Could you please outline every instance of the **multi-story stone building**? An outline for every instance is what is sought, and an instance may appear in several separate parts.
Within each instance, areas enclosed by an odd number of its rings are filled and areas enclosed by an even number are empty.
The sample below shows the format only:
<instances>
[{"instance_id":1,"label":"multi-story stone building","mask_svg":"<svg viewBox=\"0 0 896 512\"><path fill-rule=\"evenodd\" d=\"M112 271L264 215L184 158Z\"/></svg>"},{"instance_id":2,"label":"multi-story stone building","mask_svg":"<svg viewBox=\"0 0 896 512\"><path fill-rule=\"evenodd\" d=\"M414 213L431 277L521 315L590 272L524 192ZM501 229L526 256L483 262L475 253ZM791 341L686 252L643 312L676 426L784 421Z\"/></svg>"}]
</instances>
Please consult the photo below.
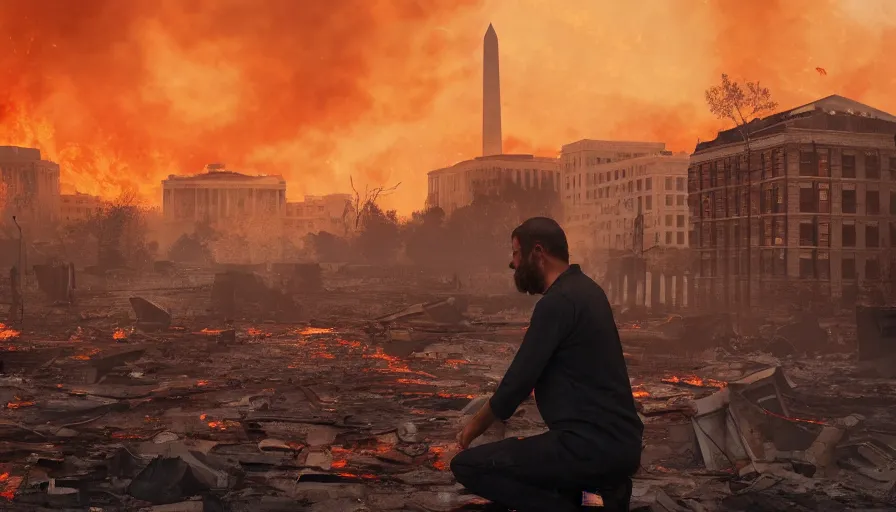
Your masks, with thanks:
<instances>
[{"instance_id":1,"label":"multi-story stone building","mask_svg":"<svg viewBox=\"0 0 896 512\"><path fill-rule=\"evenodd\" d=\"M290 202L286 203L284 226L291 234L302 236L309 233L317 233L323 231L342 236L354 231L355 215L351 194L330 194L322 196L306 196L302 202Z\"/></svg>"},{"instance_id":2,"label":"multi-story stone building","mask_svg":"<svg viewBox=\"0 0 896 512\"><path fill-rule=\"evenodd\" d=\"M681 195L684 191L687 163L682 164L682 158L665 151L665 143L618 141L583 140L563 146L561 150L563 225L568 237L571 251L581 257L612 249L633 250L634 221L639 212L644 213L645 225L644 235L645 248L658 244L666 244L666 231L657 223L657 219L663 220L667 211L663 187L666 177L681 177ZM668 211L677 216L677 207L686 208L686 204L674 197ZM679 237L673 232L669 245L676 243Z\"/></svg>"},{"instance_id":3,"label":"multi-story stone building","mask_svg":"<svg viewBox=\"0 0 896 512\"><path fill-rule=\"evenodd\" d=\"M860 290L877 287L882 279L892 279L893 247L896 241L896 117L841 96L830 97L749 123L749 153L736 129L720 132L715 140L698 144L691 158L688 185L693 247L697 250L695 290L698 304L736 306L774 303L775 299L802 294L828 301L833 295L851 301Z\"/></svg>"},{"instance_id":4,"label":"multi-story stone building","mask_svg":"<svg viewBox=\"0 0 896 512\"><path fill-rule=\"evenodd\" d=\"M459 208L471 204L475 195L492 195L500 193L506 186L513 184L524 189L538 188L553 191L559 194L560 186L560 174L557 159L527 155L496 155L479 157L458 163L450 167L428 172L428 182L427 207L438 207L449 214Z\"/></svg>"},{"instance_id":5,"label":"multi-story stone building","mask_svg":"<svg viewBox=\"0 0 896 512\"><path fill-rule=\"evenodd\" d=\"M171 175L162 181L163 199L163 213L166 221L185 222L217 222L266 217L275 218L281 217L286 205L286 181L280 176L252 176L225 170L223 164L211 164L206 167L205 173L189 176L181 176Z\"/></svg>"},{"instance_id":6,"label":"multi-story stone building","mask_svg":"<svg viewBox=\"0 0 896 512\"><path fill-rule=\"evenodd\" d=\"M2 194L3 206L7 214L16 215L19 224L37 226L48 226L58 219L60 195L60 169L58 164L41 158L41 153L39 149L10 146L0 146L0 170L2 170Z\"/></svg>"},{"instance_id":7,"label":"multi-story stone building","mask_svg":"<svg viewBox=\"0 0 896 512\"><path fill-rule=\"evenodd\" d=\"M64 194L60 196L60 222L67 224L71 224L87 220L92 215L99 213L107 202L100 197L88 194L80 193L76 192L75 194Z\"/></svg>"}]
</instances>

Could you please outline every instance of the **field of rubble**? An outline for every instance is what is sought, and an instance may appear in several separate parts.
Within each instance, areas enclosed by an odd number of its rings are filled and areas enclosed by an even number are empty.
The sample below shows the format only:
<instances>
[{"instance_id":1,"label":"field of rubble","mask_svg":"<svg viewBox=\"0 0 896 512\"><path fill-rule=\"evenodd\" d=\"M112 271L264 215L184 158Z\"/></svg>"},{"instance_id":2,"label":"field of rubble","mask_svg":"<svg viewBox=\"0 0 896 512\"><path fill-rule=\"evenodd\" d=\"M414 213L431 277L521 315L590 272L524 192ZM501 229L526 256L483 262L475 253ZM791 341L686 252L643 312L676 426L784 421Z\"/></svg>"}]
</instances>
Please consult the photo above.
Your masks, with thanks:
<instances>
[{"instance_id":1,"label":"field of rubble","mask_svg":"<svg viewBox=\"0 0 896 512\"><path fill-rule=\"evenodd\" d=\"M79 275L74 304L54 303L45 283L26 282L24 306L0 330L0 510L327 511L474 509L482 503L455 484L447 465L456 451L455 436L464 419L496 386L520 342L536 299L511 292L508 281L490 292L424 274L340 269L284 276L246 270L167 269L160 274ZM751 319L677 311L650 314L616 311L633 387L645 425L642 467L636 477L632 507L660 511L786 511L892 510L896 503L896 394L883 340L893 333L856 326L856 312L819 320L803 316ZM540 433L544 427L530 398L506 424L495 427L481 441ZM883 325L888 317L879 311L866 321Z\"/></svg>"}]
</instances>

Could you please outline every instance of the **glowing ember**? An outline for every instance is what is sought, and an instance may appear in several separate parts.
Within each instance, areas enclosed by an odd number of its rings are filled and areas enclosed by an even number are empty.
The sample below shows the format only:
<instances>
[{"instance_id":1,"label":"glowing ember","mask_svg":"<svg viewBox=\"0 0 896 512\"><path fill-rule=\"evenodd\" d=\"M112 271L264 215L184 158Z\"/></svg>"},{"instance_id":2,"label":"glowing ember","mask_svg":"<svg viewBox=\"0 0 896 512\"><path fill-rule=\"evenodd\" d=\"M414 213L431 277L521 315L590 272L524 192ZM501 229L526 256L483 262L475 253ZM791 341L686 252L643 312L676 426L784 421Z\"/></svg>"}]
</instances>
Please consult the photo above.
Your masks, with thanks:
<instances>
[{"instance_id":1,"label":"glowing ember","mask_svg":"<svg viewBox=\"0 0 896 512\"><path fill-rule=\"evenodd\" d=\"M141 435L132 433L124 432L115 432L110 435L111 438L121 440L140 439L144 438Z\"/></svg>"},{"instance_id":2,"label":"glowing ember","mask_svg":"<svg viewBox=\"0 0 896 512\"><path fill-rule=\"evenodd\" d=\"M203 330L197 332L196 334L209 335L218 335L224 332L224 330L216 330L205 328L201 329Z\"/></svg>"},{"instance_id":3,"label":"glowing ember","mask_svg":"<svg viewBox=\"0 0 896 512\"><path fill-rule=\"evenodd\" d=\"M5 472L0 474L0 497L10 501L14 499L19 487L23 483L23 478L18 476L11 476L9 473Z\"/></svg>"},{"instance_id":4,"label":"glowing ember","mask_svg":"<svg viewBox=\"0 0 896 512\"><path fill-rule=\"evenodd\" d=\"M444 459L445 451L446 451L444 447L436 446L430 446L429 452L434 458L432 465L436 470L441 471L448 471L448 463Z\"/></svg>"},{"instance_id":5,"label":"glowing ember","mask_svg":"<svg viewBox=\"0 0 896 512\"><path fill-rule=\"evenodd\" d=\"M9 328L6 324L0 323L0 340L6 340L19 337L21 333L13 329Z\"/></svg>"},{"instance_id":6,"label":"glowing ember","mask_svg":"<svg viewBox=\"0 0 896 512\"><path fill-rule=\"evenodd\" d=\"M268 333L259 329L254 328L250 328L246 331L250 336L261 337L270 337L272 333Z\"/></svg>"},{"instance_id":7,"label":"glowing ember","mask_svg":"<svg viewBox=\"0 0 896 512\"><path fill-rule=\"evenodd\" d=\"M633 393L633 397L636 398L646 398L650 396L649 392L648 392L644 390L634 390Z\"/></svg>"},{"instance_id":8,"label":"glowing ember","mask_svg":"<svg viewBox=\"0 0 896 512\"><path fill-rule=\"evenodd\" d=\"M116 340L123 340L127 339L128 335L127 334L124 330L119 328L114 331L113 335L113 339Z\"/></svg>"},{"instance_id":9,"label":"glowing ember","mask_svg":"<svg viewBox=\"0 0 896 512\"><path fill-rule=\"evenodd\" d=\"M447 366L454 368L458 368L463 365L469 364L469 361L462 359L448 359L443 363Z\"/></svg>"},{"instance_id":10,"label":"glowing ember","mask_svg":"<svg viewBox=\"0 0 896 512\"><path fill-rule=\"evenodd\" d=\"M331 360L336 358L336 356L325 351L321 351L313 353L311 357L314 359L322 359Z\"/></svg>"},{"instance_id":11,"label":"glowing ember","mask_svg":"<svg viewBox=\"0 0 896 512\"><path fill-rule=\"evenodd\" d=\"M662 382L674 384L685 384L697 387L705 387L724 388L728 385L724 382L712 379L704 379L693 375L691 376L682 377L674 376L662 379Z\"/></svg>"},{"instance_id":12,"label":"glowing ember","mask_svg":"<svg viewBox=\"0 0 896 512\"><path fill-rule=\"evenodd\" d=\"M196 386L200 387L207 386L209 383L209 381L205 380L199 380L198 382L197 380Z\"/></svg>"},{"instance_id":13,"label":"glowing ember","mask_svg":"<svg viewBox=\"0 0 896 512\"><path fill-rule=\"evenodd\" d=\"M362 343L358 341L352 341L341 339L337 340L338 345L346 346L354 349L362 347Z\"/></svg>"},{"instance_id":14,"label":"glowing ember","mask_svg":"<svg viewBox=\"0 0 896 512\"><path fill-rule=\"evenodd\" d=\"M204 413L200 415L200 420L204 421L205 419L206 421L207 415Z\"/></svg>"},{"instance_id":15,"label":"glowing ember","mask_svg":"<svg viewBox=\"0 0 896 512\"><path fill-rule=\"evenodd\" d=\"M336 460L332 461L331 466L331 468L336 469L341 469L345 468L347 464L347 460L343 459L339 459L341 460Z\"/></svg>"},{"instance_id":16,"label":"glowing ember","mask_svg":"<svg viewBox=\"0 0 896 512\"><path fill-rule=\"evenodd\" d=\"M786 420L792 422L820 425L824 426L827 423L817 420L811 419L797 418L787 417L773 412L763 408L763 412L773 417Z\"/></svg>"},{"instance_id":17,"label":"glowing ember","mask_svg":"<svg viewBox=\"0 0 896 512\"><path fill-rule=\"evenodd\" d=\"M22 401L16 397L17 401L13 402L9 402L5 405L7 409L18 409L24 407L28 407L36 405L33 401Z\"/></svg>"},{"instance_id":18,"label":"glowing ember","mask_svg":"<svg viewBox=\"0 0 896 512\"><path fill-rule=\"evenodd\" d=\"M305 336L326 334L331 333L335 330L331 328L323 328L307 327L297 331L297 334Z\"/></svg>"},{"instance_id":19,"label":"glowing ember","mask_svg":"<svg viewBox=\"0 0 896 512\"><path fill-rule=\"evenodd\" d=\"M430 385L430 383L426 381L419 379L397 379L397 382L402 384L415 385Z\"/></svg>"}]
</instances>

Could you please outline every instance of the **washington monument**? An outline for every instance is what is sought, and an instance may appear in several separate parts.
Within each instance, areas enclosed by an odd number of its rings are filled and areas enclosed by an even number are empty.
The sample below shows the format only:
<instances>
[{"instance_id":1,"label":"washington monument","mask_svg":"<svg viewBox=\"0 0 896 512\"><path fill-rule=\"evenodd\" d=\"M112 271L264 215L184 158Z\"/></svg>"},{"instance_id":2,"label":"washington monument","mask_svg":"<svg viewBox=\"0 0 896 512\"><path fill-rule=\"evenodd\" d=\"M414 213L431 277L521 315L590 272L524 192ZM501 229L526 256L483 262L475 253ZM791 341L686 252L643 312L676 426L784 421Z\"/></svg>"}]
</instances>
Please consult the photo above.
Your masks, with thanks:
<instances>
[{"instance_id":1,"label":"washington monument","mask_svg":"<svg viewBox=\"0 0 896 512\"><path fill-rule=\"evenodd\" d=\"M498 155L503 154L502 142L500 89L498 36L490 23L484 37L483 84L483 156Z\"/></svg>"}]
</instances>

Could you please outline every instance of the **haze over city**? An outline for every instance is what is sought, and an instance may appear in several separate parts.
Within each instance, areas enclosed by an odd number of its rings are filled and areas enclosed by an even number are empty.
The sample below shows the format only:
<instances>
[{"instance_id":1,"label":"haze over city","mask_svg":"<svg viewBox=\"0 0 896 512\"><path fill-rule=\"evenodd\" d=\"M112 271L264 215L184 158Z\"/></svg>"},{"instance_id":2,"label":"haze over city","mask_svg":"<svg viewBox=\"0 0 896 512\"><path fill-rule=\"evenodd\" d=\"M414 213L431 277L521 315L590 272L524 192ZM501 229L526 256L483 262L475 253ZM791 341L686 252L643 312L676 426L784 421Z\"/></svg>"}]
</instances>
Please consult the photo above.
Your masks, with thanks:
<instances>
[{"instance_id":1,"label":"haze over city","mask_svg":"<svg viewBox=\"0 0 896 512\"><path fill-rule=\"evenodd\" d=\"M481 153L481 44L484 29L491 21L500 34L504 152L556 156L562 144L583 138L665 141L669 150L692 152L698 139L707 140L727 124L714 120L705 107L703 93L724 71L737 79L757 80L772 89L782 110L836 93L888 111L896 111L896 68L883 65L896 45L896 5L885 0L689 1L494 0L441 2L393 1L336 1L311 7L295 2L196 1L192 3L93 1L84 2L4 1L0 25L9 36L0 39L0 144L35 147L61 166L61 189L112 197L133 186L148 204L160 203L160 182L166 175L198 173L209 162L225 162L232 170L283 175L289 184L288 197L349 191L349 175L362 184L401 186L382 203L404 215L424 207L426 172Z\"/></svg>"}]
</instances>

